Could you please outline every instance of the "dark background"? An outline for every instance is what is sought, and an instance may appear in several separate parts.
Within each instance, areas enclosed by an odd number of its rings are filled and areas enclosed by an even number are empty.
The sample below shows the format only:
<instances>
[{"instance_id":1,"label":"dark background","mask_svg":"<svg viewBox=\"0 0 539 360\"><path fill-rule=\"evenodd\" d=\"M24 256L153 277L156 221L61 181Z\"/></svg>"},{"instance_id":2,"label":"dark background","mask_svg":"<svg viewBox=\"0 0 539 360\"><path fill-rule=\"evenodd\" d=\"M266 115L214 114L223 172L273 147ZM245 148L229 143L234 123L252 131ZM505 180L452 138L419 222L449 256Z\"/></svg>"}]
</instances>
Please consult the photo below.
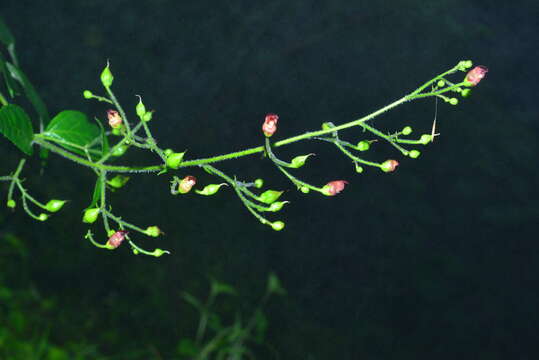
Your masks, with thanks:
<instances>
[{"instance_id":1,"label":"dark background","mask_svg":"<svg viewBox=\"0 0 539 360\"><path fill-rule=\"evenodd\" d=\"M367 156L377 162L393 156L402 163L393 175L370 169L357 175L347 159L331 146L308 141L278 149L282 159L311 152L318 154L296 173L314 185L341 178L351 182L342 194L333 198L290 191L285 195L292 203L272 218L286 221L286 229L277 233L253 219L229 189L207 199L194 196L170 197L167 176L139 175L111 198L115 213L141 226L158 225L167 235L156 240L139 239L139 243L171 250L172 255L157 259L132 255L126 246L114 252L100 251L82 238L86 230L79 216L89 202L94 181L91 171L54 156L41 176L37 160L25 169L26 186L38 199L71 198L65 209L45 223L35 223L20 210L0 212L0 235L22 238L22 256L3 249L5 281L10 288L29 289L54 303L45 313L50 341L62 347L71 342L94 343L102 354L129 359L128 350L151 351L153 358L173 359L179 339L192 334L197 314L179 298L182 290L204 297L210 276L234 285L243 296L238 301L248 309L263 292L268 271L276 271L289 295L274 299L266 309L269 320L267 342L277 349L282 359L535 359L538 331L538 184L537 45L539 8L536 1L267 1L41 1L1 1L0 14L16 36L20 63L44 99L52 115L64 109L77 109L102 118L107 107L81 98L82 89L100 92L98 75L108 59L115 77L114 90L122 104L134 114L135 94L141 94L147 107L156 110L151 126L161 146L187 151L190 158L221 154L261 144L260 125L266 112L280 114L278 140L317 128L326 120L340 124L367 114L395 100L464 58L489 67L487 78L456 107L439 102L437 119L440 135L416 160L403 158L382 143ZM373 121L378 128L392 132L410 124L418 135L430 131L434 113L434 99L406 104ZM267 160L254 157L219 164L219 168L248 181L262 176L271 189L294 189ZM8 141L1 142L0 175L6 175L13 170L20 155ZM181 170L178 175L196 175L201 183L217 182L197 169ZM125 162L151 164L157 161L152 155L136 154ZM362 136L356 128L341 135L355 142ZM259 349L256 358L274 358L272 351Z\"/></svg>"}]
</instances>

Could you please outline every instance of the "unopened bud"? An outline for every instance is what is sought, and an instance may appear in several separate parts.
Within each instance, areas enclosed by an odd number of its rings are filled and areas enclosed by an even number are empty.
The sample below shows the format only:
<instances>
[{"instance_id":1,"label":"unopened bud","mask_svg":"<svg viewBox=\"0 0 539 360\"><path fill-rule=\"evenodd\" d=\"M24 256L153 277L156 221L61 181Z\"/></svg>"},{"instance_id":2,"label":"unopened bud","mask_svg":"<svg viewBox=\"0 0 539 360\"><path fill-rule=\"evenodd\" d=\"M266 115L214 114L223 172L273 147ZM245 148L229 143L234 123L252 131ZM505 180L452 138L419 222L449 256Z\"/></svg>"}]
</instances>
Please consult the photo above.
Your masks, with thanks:
<instances>
[{"instance_id":1,"label":"unopened bud","mask_svg":"<svg viewBox=\"0 0 539 360\"><path fill-rule=\"evenodd\" d=\"M489 69L484 66L476 66L466 74L465 81L466 81L468 86L476 86L485 76Z\"/></svg>"},{"instance_id":2,"label":"unopened bud","mask_svg":"<svg viewBox=\"0 0 539 360\"><path fill-rule=\"evenodd\" d=\"M114 77L113 76L111 72L109 67L109 63L107 61L107 65L105 68L102 72L100 78L102 83L104 87L108 88L112 85Z\"/></svg>"},{"instance_id":3,"label":"unopened bud","mask_svg":"<svg viewBox=\"0 0 539 360\"><path fill-rule=\"evenodd\" d=\"M196 178L193 176L187 176L181 180L179 184L178 189L179 193L184 194L188 193L196 183Z\"/></svg>"},{"instance_id":4,"label":"unopened bud","mask_svg":"<svg viewBox=\"0 0 539 360\"><path fill-rule=\"evenodd\" d=\"M399 163L395 160L389 159L391 160L386 160L385 162L381 164L381 169L385 172L393 172L399 164Z\"/></svg>"},{"instance_id":5,"label":"unopened bud","mask_svg":"<svg viewBox=\"0 0 539 360\"><path fill-rule=\"evenodd\" d=\"M128 233L128 231L120 230L119 230L110 236L106 244L108 246L113 249L115 249L119 247L122 243L124 241L125 237Z\"/></svg>"},{"instance_id":6,"label":"unopened bud","mask_svg":"<svg viewBox=\"0 0 539 360\"><path fill-rule=\"evenodd\" d=\"M108 111L107 109L107 114L108 122L111 128L115 129L119 129L122 125L122 119L120 115L117 111L109 109Z\"/></svg>"},{"instance_id":7,"label":"unopened bud","mask_svg":"<svg viewBox=\"0 0 539 360\"><path fill-rule=\"evenodd\" d=\"M266 115L265 120L263 124L262 129L266 137L270 137L271 136L276 132L277 128L277 123L279 118L278 115L273 114L270 114Z\"/></svg>"},{"instance_id":8,"label":"unopened bud","mask_svg":"<svg viewBox=\"0 0 539 360\"><path fill-rule=\"evenodd\" d=\"M343 180L337 180L327 183L322 189L322 193L325 195L329 196L333 196L339 193L344 189L346 184L348 184L348 182Z\"/></svg>"},{"instance_id":9,"label":"unopened bud","mask_svg":"<svg viewBox=\"0 0 539 360\"><path fill-rule=\"evenodd\" d=\"M282 195L283 191L268 190L264 192L258 197L259 201L264 203L269 204L273 203L275 201Z\"/></svg>"},{"instance_id":10,"label":"unopened bud","mask_svg":"<svg viewBox=\"0 0 539 360\"><path fill-rule=\"evenodd\" d=\"M56 212L60 210L66 202L67 201L54 199L52 200L50 200L45 206L46 210L47 210L50 212Z\"/></svg>"}]
</instances>

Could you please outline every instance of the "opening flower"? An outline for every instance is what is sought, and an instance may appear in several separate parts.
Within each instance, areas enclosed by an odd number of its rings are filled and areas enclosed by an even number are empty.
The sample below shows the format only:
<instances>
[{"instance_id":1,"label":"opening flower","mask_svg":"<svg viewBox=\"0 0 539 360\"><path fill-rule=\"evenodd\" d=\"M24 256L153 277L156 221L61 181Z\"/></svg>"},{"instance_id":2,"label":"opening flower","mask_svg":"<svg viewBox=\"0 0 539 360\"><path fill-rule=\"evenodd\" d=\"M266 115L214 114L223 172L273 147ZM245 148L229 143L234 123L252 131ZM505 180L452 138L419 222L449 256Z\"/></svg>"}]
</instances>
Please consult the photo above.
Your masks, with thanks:
<instances>
[{"instance_id":1,"label":"opening flower","mask_svg":"<svg viewBox=\"0 0 539 360\"><path fill-rule=\"evenodd\" d=\"M196 183L196 178L193 176L187 176L181 180L179 184L178 191L182 194L188 193Z\"/></svg>"},{"instance_id":2,"label":"opening flower","mask_svg":"<svg viewBox=\"0 0 539 360\"><path fill-rule=\"evenodd\" d=\"M125 237L128 233L128 231L123 230L119 230L110 236L107 242L107 245L114 249L120 246L123 241L124 241Z\"/></svg>"},{"instance_id":3,"label":"opening flower","mask_svg":"<svg viewBox=\"0 0 539 360\"><path fill-rule=\"evenodd\" d=\"M333 196L339 193L343 190L345 186L349 182L342 180L337 180L327 183L322 189L324 194L329 196Z\"/></svg>"},{"instance_id":4,"label":"opening flower","mask_svg":"<svg viewBox=\"0 0 539 360\"><path fill-rule=\"evenodd\" d=\"M122 119L118 112L114 110L107 110L107 114L109 125L114 129L120 128L122 125Z\"/></svg>"},{"instance_id":5,"label":"opening flower","mask_svg":"<svg viewBox=\"0 0 539 360\"><path fill-rule=\"evenodd\" d=\"M277 123L279 118L278 115L272 114L267 114L265 118L265 120L263 124L262 129L266 137L269 137L273 135L277 129Z\"/></svg>"},{"instance_id":6,"label":"opening flower","mask_svg":"<svg viewBox=\"0 0 539 360\"><path fill-rule=\"evenodd\" d=\"M485 76L488 71L488 68L484 66L477 66L470 70L467 74L465 79L469 84L469 86L476 86Z\"/></svg>"}]
</instances>

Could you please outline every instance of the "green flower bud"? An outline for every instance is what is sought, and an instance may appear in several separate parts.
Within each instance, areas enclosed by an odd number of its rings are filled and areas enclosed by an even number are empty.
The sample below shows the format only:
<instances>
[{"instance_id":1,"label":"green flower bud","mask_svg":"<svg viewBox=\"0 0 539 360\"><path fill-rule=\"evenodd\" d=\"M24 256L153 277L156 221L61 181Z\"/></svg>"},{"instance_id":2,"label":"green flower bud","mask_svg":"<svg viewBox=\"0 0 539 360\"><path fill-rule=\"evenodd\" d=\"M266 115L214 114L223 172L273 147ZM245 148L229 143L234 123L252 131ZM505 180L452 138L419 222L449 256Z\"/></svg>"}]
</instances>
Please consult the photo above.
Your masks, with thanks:
<instances>
[{"instance_id":1,"label":"green flower bud","mask_svg":"<svg viewBox=\"0 0 539 360\"><path fill-rule=\"evenodd\" d=\"M328 130L334 127L334 124L330 122L326 122L322 124L322 130Z\"/></svg>"},{"instance_id":2,"label":"green flower bud","mask_svg":"<svg viewBox=\"0 0 539 360\"><path fill-rule=\"evenodd\" d=\"M310 189L306 186L302 186L301 188L300 186L300 191L305 194L306 194L310 192Z\"/></svg>"},{"instance_id":3,"label":"green flower bud","mask_svg":"<svg viewBox=\"0 0 539 360\"><path fill-rule=\"evenodd\" d=\"M111 229L107 232L107 236L109 237L113 235L115 232L116 234L116 230L112 229Z\"/></svg>"},{"instance_id":4,"label":"green flower bud","mask_svg":"<svg viewBox=\"0 0 539 360\"><path fill-rule=\"evenodd\" d=\"M467 88L465 90L464 88L461 92L462 97L466 97L470 95L471 91L471 89Z\"/></svg>"},{"instance_id":5,"label":"green flower bud","mask_svg":"<svg viewBox=\"0 0 539 360\"><path fill-rule=\"evenodd\" d=\"M441 80L440 79L437 83L437 87L441 87L445 86L445 81Z\"/></svg>"},{"instance_id":6,"label":"green flower bud","mask_svg":"<svg viewBox=\"0 0 539 360\"><path fill-rule=\"evenodd\" d=\"M259 178L254 181L254 187L259 189L263 186L264 182L263 179L262 179Z\"/></svg>"},{"instance_id":7,"label":"green flower bud","mask_svg":"<svg viewBox=\"0 0 539 360\"><path fill-rule=\"evenodd\" d=\"M158 248L154 250L151 255L156 256L154 257L159 257L165 254L170 254L170 252L168 251L166 251Z\"/></svg>"},{"instance_id":8,"label":"green flower bud","mask_svg":"<svg viewBox=\"0 0 539 360\"><path fill-rule=\"evenodd\" d=\"M449 101L450 104L453 105L457 105L458 103L458 99L456 98L450 98Z\"/></svg>"},{"instance_id":9,"label":"green flower bud","mask_svg":"<svg viewBox=\"0 0 539 360\"><path fill-rule=\"evenodd\" d=\"M258 197L258 201L268 204L270 204L274 202L282 195L283 191L268 190L264 192Z\"/></svg>"},{"instance_id":10,"label":"green flower bud","mask_svg":"<svg viewBox=\"0 0 539 360\"><path fill-rule=\"evenodd\" d=\"M92 92L88 90L84 90L83 93L83 97L87 99L91 99L93 97L93 93Z\"/></svg>"},{"instance_id":11,"label":"green flower bud","mask_svg":"<svg viewBox=\"0 0 539 360\"><path fill-rule=\"evenodd\" d=\"M167 157L173 153L174 151L171 149L169 148L164 150L164 155Z\"/></svg>"},{"instance_id":12,"label":"green flower bud","mask_svg":"<svg viewBox=\"0 0 539 360\"><path fill-rule=\"evenodd\" d=\"M127 151L128 147L124 145L119 145L121 146L116 147L112 153L113 156L118 157L122 156L126 151Z\"/></svg>"},{"instance_id":13,"label":"green flower bud","mask_svg":"<svg viewBox=\"0 0 539 360\"><path fill-rule=\"evenodd\" d=\"M100 78L102 83L104 87L108 88L112 85L114 77L113 76L111 72L109 67L109 63L107 61L107 65L105 68L102 72Z\"/></svg>"},{"instance_id":14,"label":"green flower bud","mask_svg":"<svg viewBox=\"0 0 539 360\"><path fill-rule=\"evenodd\" d=\"M179 168L184 156L185 152L181 152L183 153L171 153L168 157L167 155L166 163L167 167L174 169L178 169Z\"/></svg>"},{"instance_id":15,"label":"green flower bud","mask_svg":"<svg viewBox=\"0 0 539 360\"><path fill-rule=\"evenodd\" d=\"M420 155L420 151L416 150L411 150L408 154L409 157L414 158L414 159L419 157Z\"/></svg>"},{"instance_id":16,"label":"green flower bud","mask_svg":"<svg viewBox=\"0 0 539 360\"><path fill-rule=\"evenodd\" d=\"M424 145L425 145L432 141L432 135L428 134L423 134L419 140L420 143Z\"/></svg>"},{"instance_id":17,"label":"green flower bud","mask_svg":"<svg viewBox=\"0 0 539 360\"><path fill-rule=\"evenodd\" d=\"M289 203L289 201L283 201L281 202L274 202L268 207L267 211L275 212L280 211L285 204Z\"/></svg>"},{"instance_id":18,"label":"green flower bud","mask_svg":"<svg viewBox=\"0 0 539 360\"><path fill-rule=\"evenodd\" d=\"M367 141L363 140L359 142L358 143L356 147L359 151L367 151L370 147L370 143Z\"/></svg>"},{"instance_id":19,"label":"green flower bud","mask_svg":"<svg viewBox=\"0 0 539 360\"><path fill-rule=\"evenodd\" d=\"M143 116L142 119L144 122L148 122L152 119L153 113L153 111L148 111L150 112L146 112Z\"/></svg>"},{"instance_id":20,"label":"green flower bud","mask_svg":"<svg viewBox=\"0 0 539 360\"><path fill-rule=\"evenodd\" d=\"M157 237L162 234L165 234L156 226L148 226L144 233L149 236L153 237Z\"/></svg>"},{"instance_id":21,"label":"green flower bud","mask_svg":"<svg viewBox=\"0 0 539 360\"><path fill-rule=\"evenodd\" d=\"M116 189L118 189L122 187L127 183L130 178L127 176L122 175L118 175L116 176L110 180L107 181L107 184Z\"/></svg>"},{"instance_id":22,"label":"green flower bud","mask_svg":"<svg viewBox=\"0 0 539 360\"><path fill-rule=\"evenodd\" d=\"M222 186L227 185L226 183L223 183L219 184L210 184L204 187L203 190L195 190L196 193L207 196L215 194L220 188Z\"/></svg>"},{"instance_id":23,"label":"green flower bud","mask_svg":"<svg viewBox=\"0 0 539 360\"><path fill-rule=\"evenodd\" d=\"M134 255L138 255L139 253L139 252L136 248L132 248L132 251Z\"/></svg>"},{"instance_id":24,"label":"green flower bud","mask_svg":"<svg viewBox=\"0 0 539 360\"><path fill-rule=\"evenodd\" d=\"M356 161L355 166L355 171L358 173L362 173L364 171L363 167L361 167Z\"/></svg>"},{"instance_id":25,"label":"green flower bud","mask_svg":"<svg viewBox=\"0 0 539 360\"><path fill-rule=\"evenodd\" d=\"M112 134L115 136L120 136L122 135L122 131L123 127L119 127L115 128L112 128Z\"/></svg>"},{"instance_id":26,"label":"green flower bud","mask_svg":"<svg viewBox=\"0 0 539 360\"><path fill-rule=\"evenodd\" d=\"M83 216L83 222L86 223L90 224L95 222L96 221L99 214L100 210L99 208L88 208L90 209L86 209Z\"/></svg>"},{"instance_id":27,"label":"green flower bud","mask_svg":"<svg viewBox=\"0 0 539 360\"><path fill-rule=\"evenodd\" d=\"M7 201L6 205L8 208L12 208L12 209L16 207L16 202L12 199L11 199Z\"/></svg>"},{"instance_id":28,"label":"green flower bud","mask_svg":"<svg viewBox=\"0 0 539 360\"><path fill-rule=\"evenodd\" d=\"M403 128L401 132L404 135L410 135L412 132L413 131L411 127L409 126L407 126Z\"/></svg>"},{"instance_id":29,"label":"green flower bud","mask_svg":"<svg viewBox=\"0 0 539 360\"><path fill-rule=\"evenodd\" d=\"M145 105L142 102L141 97L137 95L139 97L139 101L137 105L136 106L136 113L141 119L145 115L146 111Z\"/></svg>"},{"instance_id":30,"label":"green flower bud","mask_svg":"<svg viewBox=\"0 0 539 360\"><path fill-rule=\"evenodd\" d=\"M309 157L314 155L312 152L311 154L298 156L292 159L291 164L292 167L294 168L298 168L304 165L306 161Z\"/></svg>"},{"instance_id":31,"label":"green flower bud","mask_svg":"<svg viewBox=\"0 0 539 360\"><path fill-rule=\"evenodd\" d=\"M61 200L53 199L54 200L50 200L45 206L45 209L49 211L50 212L56 212L60 210L66 202L65 200Z\"/></svg>"},{"instance_id":32,"label":"green flower bud","mask_svg":"<svg viewBox=\"0 0 539 360\"><path fill-rule=\"evenodd\" d=\"M39 221L45 221L47 220L49 216L47 214L43 213L41 213L38 218Z\"/></svg>"},{"instance_id":33,"label":"green flower bud","mask_svg":"<svg viewBox=\"0 0 539 360\"><path fill-rule=\"evenodd\" d=\"M276 222L271 223L272 230L279 231L283 229L285 225L284 222L280 221L276 221Z\"/></svg>"}]
</instances>

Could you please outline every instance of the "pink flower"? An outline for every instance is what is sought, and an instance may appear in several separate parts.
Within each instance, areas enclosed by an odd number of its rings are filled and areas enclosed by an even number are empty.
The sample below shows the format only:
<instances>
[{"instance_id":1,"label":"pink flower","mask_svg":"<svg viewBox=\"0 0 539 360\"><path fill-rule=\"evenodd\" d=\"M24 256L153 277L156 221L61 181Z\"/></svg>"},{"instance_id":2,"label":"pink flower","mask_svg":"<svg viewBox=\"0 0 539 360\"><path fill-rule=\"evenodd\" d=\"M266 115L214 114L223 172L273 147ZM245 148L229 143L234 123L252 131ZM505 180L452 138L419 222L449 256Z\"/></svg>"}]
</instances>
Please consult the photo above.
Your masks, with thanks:
<instances>
[{"instance_id":1,"label":"pink flower","mask_svg":"<svg viewBox=\"0 0 539 360\"><path fill-rule=\"evenodd\" d=\"M265 120L263 124L262 129L266 137L269 137L273 135L277 129L277 123L279 118L278 115L272 114L267 114L265 118Z\"/></svg>"},{"instance_id":2,"label":"pink flower","mask_svg":"<svg viewBox=\"0 0 539 360\"><path fill-rule=\"evenodd\" d=\"M489 69L484 66L477 66L470 70L467 74L465 79L469 84L469 86L476 86L485 76Z\"/></svg>"},{"instance_id":3,"label":"pink flower","mask_svg":"<svg viewBox=\"0 0 539 360\"><path fill-rule=\"evenodd\" d=\"M329 196L333 196L339 193L343 190L345 186L349 182L342 180L337 180L327 183L323 188L324 194Z\"/></svg>"},{"instance_id":4,"label":"pink flower","mask_svg":"<svg viewBox=\"0 0 539 360\"><path fill-rule=\"evenodd\" d=\"M127 235L129 231L119 230L110 236L106 244L115 249L115 248L119 247L124 240L126 235Z\"/></svg>"},{"instance_id":5,"label":"pink flower","mask_svg":"<svg viewBox=\"0 0 539 360\"><path fill-rule=\"evenodd\" d=\"M107 114L109 125L114 129L118 128L122 126L122 119L118 112L114 110L107 110Z\"/></svg>"},{"instance_id":6,"label":"pink flower","mask_svg":"<svg viewBox=\"0 0 539 360\"><path fill-rule=\"evenodd\" d=\"M178 191L182 194L188 193L191 189L196 183L196 178L193 176L186 176L185 178L181 180L179 184Z\"/></svg>"}]
</instances>

